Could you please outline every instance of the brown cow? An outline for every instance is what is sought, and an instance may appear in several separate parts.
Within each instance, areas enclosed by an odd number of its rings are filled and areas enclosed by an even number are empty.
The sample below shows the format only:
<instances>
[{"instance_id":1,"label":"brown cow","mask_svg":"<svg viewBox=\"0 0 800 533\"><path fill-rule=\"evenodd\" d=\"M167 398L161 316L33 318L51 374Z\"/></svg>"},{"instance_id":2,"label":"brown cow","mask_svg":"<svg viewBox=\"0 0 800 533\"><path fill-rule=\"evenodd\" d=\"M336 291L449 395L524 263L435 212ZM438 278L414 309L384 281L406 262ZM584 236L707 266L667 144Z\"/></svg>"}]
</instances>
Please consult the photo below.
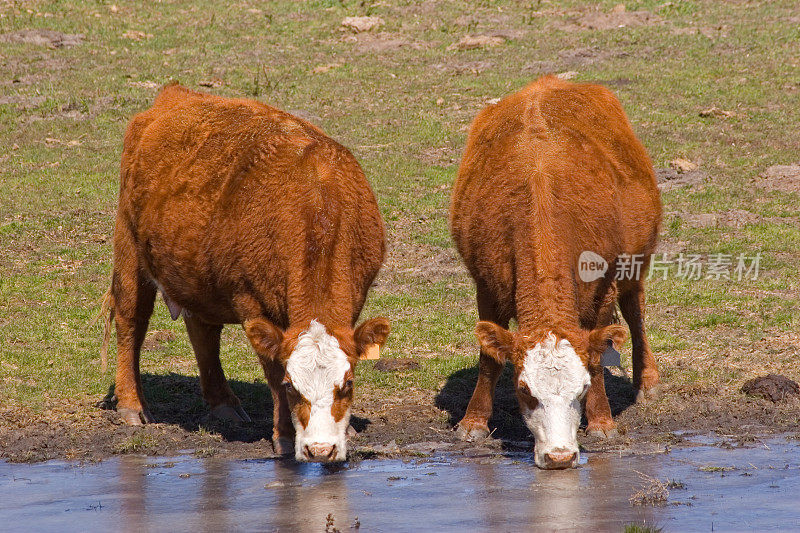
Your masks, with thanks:
<instances>
[{"instance_id":1,"label":"brown cow","mask_svg":"<svg viewBox=\"0 0 800 533\"><path fill-rule=\"evenodd\" d=\"M221 331L224 324L241 323L262 364L274 401L273 441L278 452L289 453L293 442L297 460L344 460L355 364L371 344L383 344L389 332L388 320L378 317L353 328L385 254L384 228L374 194L353 155L310 123L255 101L215 97L172 84L161 91L152 108L133 117L126 132L122 157L120 194L114 239L114 258L111 294L118 341L118 364L115 388L119 414L129 425L153 421L144 401L139 370L140 351L158 290L162 293L174 320L182 313L198 363L203 396L215 415L238 421L250 421L224 377L219 357Z\"/></svg>"},{"instance_id":2,"label":"brown cow","mask_svg":"<svg viewBox=\"0 0 800 533\"><path fill-rule=\"evenodd\" d=\"M589 434L611 436L615 427L604 388L601 355L610 340L619 345L626 333L620 325L611 325L615 295L632 334L634 383L643 398L660 379L644 330L644 285L639 275L615 281L618 266L628 253L646 273L649 257L656 245L661 216L660 200L651 160L636 138L616 97L599 85L569 83L548 75L482 111L472 125L452 196L451 229L457 248L476 283L479 318L475 331L481 346L478 382L458 430L463 439L487 434L496 382L506 360L513 363L517 398L525 421L535 437L535 462L542 468L565 468L578 464L577 429L584 400ZM591 258L608 270L588 271L583 281L581 270ZM517 319L518 332L507 331L510 319Z\"/></svg>"}]
</instances>

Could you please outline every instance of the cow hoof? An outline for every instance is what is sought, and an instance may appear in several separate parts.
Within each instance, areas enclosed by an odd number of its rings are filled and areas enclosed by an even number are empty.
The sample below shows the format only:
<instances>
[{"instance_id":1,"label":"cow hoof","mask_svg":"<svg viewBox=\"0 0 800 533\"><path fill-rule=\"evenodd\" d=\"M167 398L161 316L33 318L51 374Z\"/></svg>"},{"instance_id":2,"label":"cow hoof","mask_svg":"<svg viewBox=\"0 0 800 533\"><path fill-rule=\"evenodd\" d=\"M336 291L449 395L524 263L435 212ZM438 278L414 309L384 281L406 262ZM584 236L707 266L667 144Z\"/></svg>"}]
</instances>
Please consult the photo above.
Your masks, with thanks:
<instances>
[{"instance_id":1,"label":"cow hoof","mask_svg":"<svg viewBox=\"0 0 800 533\"><path fill-rule=\"evenodd\" d=\"M636 403L645 403L649 400L653 400L657 398L660 394L660 385L655 385L651 387L646 389L640 389L637 393L636 399Z\"/></svg>"},{"instance_id":2,"label":"cow hoof","mask_svg":"<svg viewBox=\"0 0 800 533\"><path fill-rule=\"evenodd\" d=\"M294 455L294 440L284 437L273 438L273 447L276 454L283 455Z\"/></svg>"},{"instance_id":3,"label":"cow hoof","mask_svg":"<svg viewBox=\"0 0 800 533\"><path fill-rule=\"evenodd\" d=\"M614 427L607 428L593 427L587 427L586 434L591 437L599 438L604 439L608 439L613 438L619 435L618 430Z\"/></svg>"},{"instance_id":4,"label":"cow hoof","mask_svg":"<svg viewBox=\"0 0 800 533\"><path fill-rule=\"evenodd\" d=\"M459 439L465 441L471 441L483 439L489 436L489 432L488 427L482 426L476 426L468 424L462 425L460 423L456 430L456 434Z\"/></svg>"},{"instance_id":5,"label":"cow hoof","mask_svg":"<svg viewBox=\"0 0 800 533\"><path fill-rule=\"evenodd\" d=\"M138 410L126 408L118 408L117 411L118 415L126 425L136 426L148 423L153 423L154 419L147 409Z\"/></svg>"},{"instance_id":6,"label":"cow hoof","mask_svg":"<svg viewBox=\"0 0 800 533\"><path fill-rule=\"evenodd\" d=\"M244 422L248 423L252 421L250 418L240 405L232 406L223 404L216 407L211 410L211 415L219 419L234 422Z\"/></svg>"}]
</instances>

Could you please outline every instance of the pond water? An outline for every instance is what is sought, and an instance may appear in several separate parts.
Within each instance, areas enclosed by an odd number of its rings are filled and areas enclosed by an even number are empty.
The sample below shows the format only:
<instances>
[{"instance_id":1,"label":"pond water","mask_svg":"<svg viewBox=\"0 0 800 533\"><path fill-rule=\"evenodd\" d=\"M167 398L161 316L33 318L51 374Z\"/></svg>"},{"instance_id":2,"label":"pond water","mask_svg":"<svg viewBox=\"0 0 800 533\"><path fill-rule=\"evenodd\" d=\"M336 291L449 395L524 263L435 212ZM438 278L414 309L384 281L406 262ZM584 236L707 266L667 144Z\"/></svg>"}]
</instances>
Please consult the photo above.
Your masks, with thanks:
<instances>
[{"instance_id":1,"label":"pond water","mask_svg":"<svg viewBox=\"0 0 800 533\"><path fill-rule=\"evenodd\" d=\"M588 452L579 468L566 471L543 471L535 467L529 454L476 457L441 455L408 461L381 459L357 461L338 466L302 464L281 460L239 461L183 456L174 458L125 456L94 464L51 462L31 465L0 463L0 531L80 531L110 529L116 531L307 531L318 532L331 531L491 531L562 530L621 531L627 523L645 524L674 531L800 530L800 442L775 438L745 447L726 448L710 445L674 448L667 453L634 455ZM673 481L665 505L632 505L629 498L641 493L651 480Z\"/></svg>"}]
</instances>

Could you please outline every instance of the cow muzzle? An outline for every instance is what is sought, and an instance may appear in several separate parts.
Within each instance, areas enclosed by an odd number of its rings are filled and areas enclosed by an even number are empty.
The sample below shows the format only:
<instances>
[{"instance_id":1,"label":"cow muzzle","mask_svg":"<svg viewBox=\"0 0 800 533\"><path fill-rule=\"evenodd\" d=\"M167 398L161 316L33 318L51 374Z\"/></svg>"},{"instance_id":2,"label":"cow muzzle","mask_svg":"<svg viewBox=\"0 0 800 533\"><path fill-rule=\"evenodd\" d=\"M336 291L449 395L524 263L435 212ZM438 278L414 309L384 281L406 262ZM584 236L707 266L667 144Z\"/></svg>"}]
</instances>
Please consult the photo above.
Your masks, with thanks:
<instances>
[{"instance_id":1,"label":"cow muzzle","mask_svg":"<svg viewBox=\"0 0 800 533\"><path fill-rule=\"evenodd\" d=\"M304 460L311 462L328 462L336 460L337 445L333 444L329 444L313 443L315 444L305 445L302 452Z\"/></svg>"},{"instance_id":2,"label":"cow muzzle","mask_svg":"<svg viewBox=\"0 0 800 533\"><path fill-rule=\"evenodd\" d=\"M562 469L573 468L577 466L579 458L579 452L563 448L557 448L544 453L540 456L536 453L536 463L540 468L553 470Z\"/></svg>"}]
</instances>

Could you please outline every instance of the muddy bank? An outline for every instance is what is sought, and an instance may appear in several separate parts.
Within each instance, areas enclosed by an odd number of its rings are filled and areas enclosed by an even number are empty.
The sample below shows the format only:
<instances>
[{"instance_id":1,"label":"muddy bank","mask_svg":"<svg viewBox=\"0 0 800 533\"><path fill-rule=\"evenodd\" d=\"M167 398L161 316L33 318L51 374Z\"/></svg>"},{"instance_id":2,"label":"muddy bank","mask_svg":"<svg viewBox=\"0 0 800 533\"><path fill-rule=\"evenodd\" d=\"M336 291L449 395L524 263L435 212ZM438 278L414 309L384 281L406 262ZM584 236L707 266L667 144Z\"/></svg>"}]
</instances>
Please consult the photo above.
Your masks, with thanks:
<instances>
[{"instance_id":1,"label":"muddy bank","mask_svg":"<svg viewBox=\"0 0 800 533\"><path fill-rule=\"evenodd\" d=\"M272 410L264 383L231 383L254 422L247 424L231 424L209 418L199 396L196 378L172 374L165 376L145 376L145 389L162 391L162 401L151 400L151 410L159 423L141 427L123 426L108 399L87 400L79 404L59 404L41 412L6 406L0 410L0 459L16 462L35 462L57 459L96 461L119 455L140 454L155 456L190 454L201 457L255 459L275 457L270 440ZM418 456L443 451L470 455L530 451L534 441L521 421L507 371L498 386L491 437L479 442L463 443L456 438L453 426L462 416L475 382L475 368L454 373L439 392L410 389L395 397L382 397L378 391L358 390L351 423L355 432L350 440L351 457ZM682 443L686 434L715 432L734 444L756 441L775 434L800 435L800 399L792 395L779 402L743 395L737 388L665 386L661 398L643 405L633 404L634 393L628 379L607 373L606 385L621 435L611 440L599 440L580 434L579 440L586 451L645 449Z\"/></svg>"}]
</instances>

